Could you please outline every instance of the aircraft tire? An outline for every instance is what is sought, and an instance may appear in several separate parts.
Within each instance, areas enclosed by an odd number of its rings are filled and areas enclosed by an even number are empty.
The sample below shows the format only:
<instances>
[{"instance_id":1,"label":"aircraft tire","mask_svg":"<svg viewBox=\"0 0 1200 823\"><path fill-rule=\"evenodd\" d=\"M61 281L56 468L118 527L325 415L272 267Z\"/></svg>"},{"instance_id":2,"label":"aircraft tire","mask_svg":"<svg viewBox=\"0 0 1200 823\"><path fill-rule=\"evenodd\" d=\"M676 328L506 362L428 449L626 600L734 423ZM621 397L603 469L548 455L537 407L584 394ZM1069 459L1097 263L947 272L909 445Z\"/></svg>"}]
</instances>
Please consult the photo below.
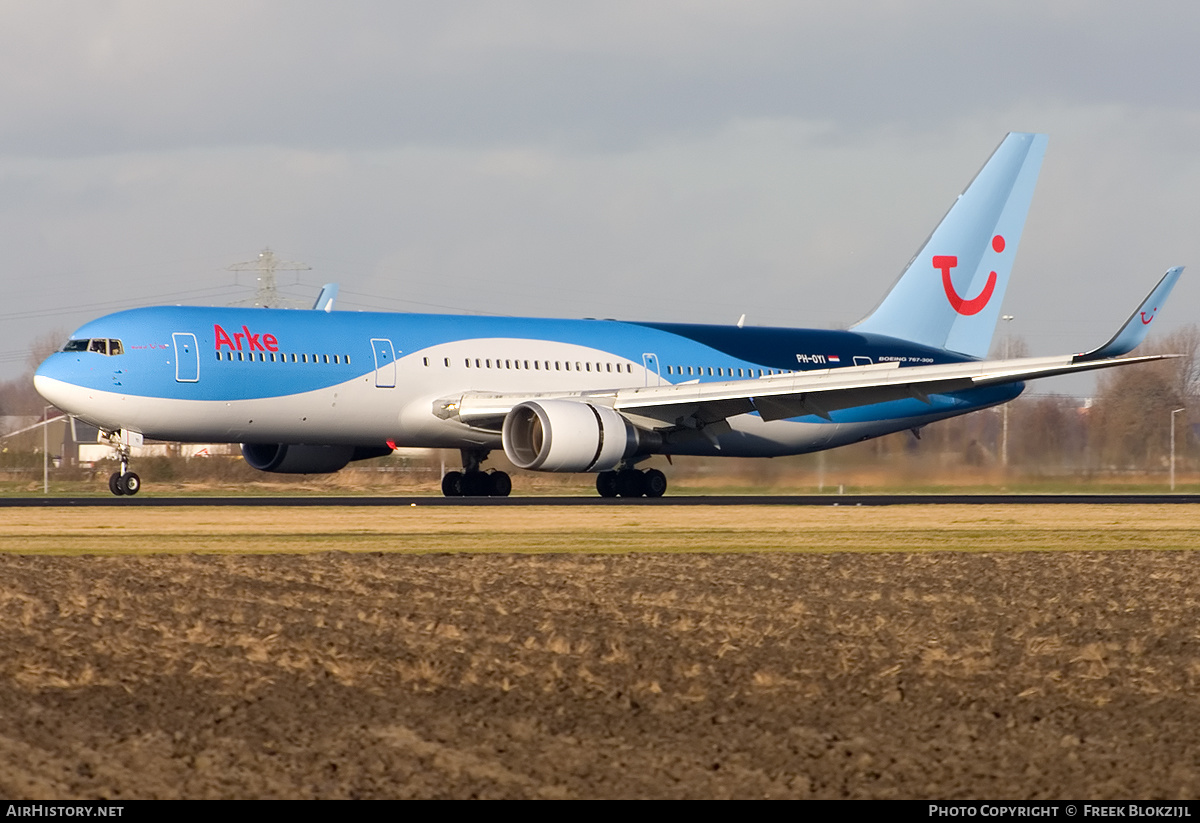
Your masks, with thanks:
<instances>
[{"instance_id":1,"label":"aircraft tire","mask_svg":"<svg viewBox=\"0 0 1200 823\"><path fill-rule=\"evenodd\" d=\"M137 494L141 487L140 477L136 473L130 472L120 476L118 483L124 495L132 496Z\"/></svg>"},{"instance_id":2,"label":"aircraft tire","mask_svg":"<svg viewBox=\"0 0 1200 823\"><path fill-rule=\"evenodd\" d=\"M124 493L121 486L121 475L115 472L110 475L108 483L110 491L113 495L122 496Z\"/></svg>"},{"instance_id":3,"label":"aircraft tire","mask_svg":"<svg viewBox=\"0 0 1200 823\"><path fill-rule=\"evenodd\" d=\"M463 473L456 471L450 471L445 474L441 483L442 492L445 497L458 497L463 496L463 489L462 485L463 477Z\"/></svg>"},{"instance_id":4,"label":"aircraft tire","mask_svg":"<svg viewBox=\"0 0 1200 823\"><path fill-rule=\"evenodd\" d=\"M644 473L643 485L645 496L649 498L659 498L664 495L668 485L666 477L664 473L656 469L649 469Z\"/></svg>"},{"instance_id":5,"label":"aircraft tire","mask_svg":"<svg viewBox=\"0 0 1200 823\"><path fill-rule=\"evenodd\" d=\"M618 495L618 473L614 471L603 471L598 474L596 480L596 488L601 497L606 498L616 498Z\"/></svg>"},{"instance_id":6,"label":"aircraft tire","mask_svg":"<svg viewBox=\"0 0 1200 823\"><path fill-rule=\"evenodd\" d=\"M497 470L493 472L487 477L490 485L490 495L494 497L508 497L512 489L512 484L510 476L505 472Z\"/></svg>"},{"instance_id":7,"label":"aircraft tire","mask_svg":"<svg viewBox=\"0 0 1200 823\"><path fill-rule=\"evenodd\" d=\"M463 473L461 482L462 496L473 497L478 497L489 496L491 489L491 481L489 477L486 473L479 471Z\"/></svg>"},{"instance_id":8,"label":"aircraft tire","mask_svg":"<svg viewBox=\"0 0 1200 823\"><path fill-rule=\"evenodd\" d=\"M619 496L626 498L642 497L645 493L645 477L641 471L634 469L626 469L617 473L617 487Z\"/></svg>"}]
</instances>

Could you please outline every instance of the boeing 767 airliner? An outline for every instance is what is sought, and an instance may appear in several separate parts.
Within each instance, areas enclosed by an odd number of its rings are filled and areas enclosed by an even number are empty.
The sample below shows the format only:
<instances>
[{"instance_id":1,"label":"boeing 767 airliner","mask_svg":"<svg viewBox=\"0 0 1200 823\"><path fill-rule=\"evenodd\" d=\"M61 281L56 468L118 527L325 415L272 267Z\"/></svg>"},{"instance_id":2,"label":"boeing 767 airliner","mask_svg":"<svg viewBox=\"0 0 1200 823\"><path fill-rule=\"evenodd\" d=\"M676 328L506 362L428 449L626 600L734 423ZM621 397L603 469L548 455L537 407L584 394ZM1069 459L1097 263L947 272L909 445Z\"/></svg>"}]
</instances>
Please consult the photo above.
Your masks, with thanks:
<instances>
[{"instance_id":1,"label":"boeing 767 airliner","mask_svg":"<svg viewBox=\"0 0 1200 823\"><path fill-rule=\"evenodd\" d=\"M143 439L241 443L244 460L261 471L295 473L336 472L352 461L388 454L397 447L456 448L462 453L463 470L446 473L441 486L446 496L508 495L512 485L507 473L480 469L491 451L502 449L514 466L531 471L594 473L602 497L661 497L667 486L663 472L635 468L652 455L767 457L813 452L908 429L1007 402L1022 393L1025 380L1159 359L1155 356L1122 358L1140 343L1182 271L1172 268L1109 343L1083 354L987 361L987 355L1046 145L1045 135L1010 133L925 242L881 303L853 329L841 331L631 322L332 311L337 287L326 286L312 311L193 307L155 307L118 312L86 324L36 370L35 387L49 403L99 428L121 460L109 486L115 495L137 494L141 480L129 470L130 448Z\"/></svg>"}]
</instances>

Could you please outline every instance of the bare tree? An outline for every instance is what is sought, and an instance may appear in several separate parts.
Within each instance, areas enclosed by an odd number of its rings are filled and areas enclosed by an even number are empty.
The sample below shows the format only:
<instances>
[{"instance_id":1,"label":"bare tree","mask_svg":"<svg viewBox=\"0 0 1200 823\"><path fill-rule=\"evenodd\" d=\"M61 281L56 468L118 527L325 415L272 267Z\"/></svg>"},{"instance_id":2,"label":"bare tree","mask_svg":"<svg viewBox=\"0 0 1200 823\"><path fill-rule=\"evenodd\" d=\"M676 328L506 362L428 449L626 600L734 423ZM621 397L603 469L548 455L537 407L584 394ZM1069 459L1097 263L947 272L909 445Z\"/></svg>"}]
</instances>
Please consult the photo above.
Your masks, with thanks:
<instances>
[{"instance_id":1,"label":"bare tree","mask_svg":"<svg viewBox=\"0 0 1200 823\"><path fill-rule=\"evenodd\" d=\"M1089 441L1093 456L1103 468L1147 469L1161 467L1167 460L1173 409L1185 408L1200 388L1200 328L1192 325L1138 348L1138 354L1169 353L1180 357L1149 364L1125 367L1106 372L1099 379L1097 396L1089 425ZM1188 429L1185 424L1183 432L1185 446Z\"/></svg>"},{"instance_id":2,"label":"bare tree","mask_svg":"<svg viewBox=\"0 0 1200 823\"><path fill-rule=\"evenodd\" d=\"M1056 395L1022 397L1011 403L1010 438L1010 459L1012 464L1026 469L1056 473L1080 467L1083 463L1087 441L1087 430L1079 408L1080 404L1075 398Z\"/></svg>"},{"instance_id":3,"label":"bare tree","mask_svg":"<svg viewBox=\"0 0 1200 823\"><path fill-rule=\"evenodd\" d=\"M50 354L60 349L68 336L67 332L58 330L41 335L30 344L25 370L20 377L0 384L0 414L15 415L31 415L40 414L45 404L33 386L33 376L36 369Z\"/></svg>"},{"instance_id":4,"label":"bare tree","mask_svg":"<svg viewBox=\"0 0 1200 823\"><path fill-rule=\"evenodd\" d=\"M1191 324L1167 335L1156 348L1163 353L1171 353L1181 355L1178 359L1173 360L1177 391L1180 396L1186 398L1193 398L1200 394L1200 326Z\"/></svg>"}]
</instances>

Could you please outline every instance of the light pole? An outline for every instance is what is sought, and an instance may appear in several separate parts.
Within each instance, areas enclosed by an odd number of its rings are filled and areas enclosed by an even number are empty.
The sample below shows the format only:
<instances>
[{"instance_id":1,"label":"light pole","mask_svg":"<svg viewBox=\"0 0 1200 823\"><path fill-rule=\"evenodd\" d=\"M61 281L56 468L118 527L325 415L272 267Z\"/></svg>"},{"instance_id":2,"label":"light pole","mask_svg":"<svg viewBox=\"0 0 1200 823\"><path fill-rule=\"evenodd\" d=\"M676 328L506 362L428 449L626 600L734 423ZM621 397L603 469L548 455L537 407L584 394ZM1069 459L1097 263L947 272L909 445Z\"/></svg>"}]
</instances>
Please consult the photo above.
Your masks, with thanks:
<instances>
[{"instance_id":1,"label":"light pole","mask_svg":"<svg viewBox=\"0 0 1200 823\"><path fill-rule=\"evenodd\" d=\"M48 495L48 418L49 410L54 406L48 405L43 408L43 419L42 423L43 435L43 474L44 494Z\"/></svg>"},{"instance_id":2,"label":"light pole","mask_svg":"<svg viewBox=\"0 0 1200 823\"><path fill-rule=\"evenodd\" d=\"M1186 410L1186 408L1179 408L1171 412L1170 421L1171 421L1170 442L1170 491L1174 492L1176 487L1175 478L1175 454L1176 450L1175 445L1176 441L1175 428L1175 415Z\"/></svg>"},{"instance_id":3,"label":"light pole","mask_svg":"<svg viewBox=\"0 0 1200 823\"><path fill-rule=\"evenodd\" d=\"M1003 468L1007 471L1008 463L1008 423L1009 403L1005 403L1002 407L1001 463ZM1010 327L1010 322L1016 318L1011 315L1003 315L1001 319L1005 322L1005 352L1004 357L1007 361L1010 356L1010 344L1011 340Z\"/></svg>"}]
</instances>

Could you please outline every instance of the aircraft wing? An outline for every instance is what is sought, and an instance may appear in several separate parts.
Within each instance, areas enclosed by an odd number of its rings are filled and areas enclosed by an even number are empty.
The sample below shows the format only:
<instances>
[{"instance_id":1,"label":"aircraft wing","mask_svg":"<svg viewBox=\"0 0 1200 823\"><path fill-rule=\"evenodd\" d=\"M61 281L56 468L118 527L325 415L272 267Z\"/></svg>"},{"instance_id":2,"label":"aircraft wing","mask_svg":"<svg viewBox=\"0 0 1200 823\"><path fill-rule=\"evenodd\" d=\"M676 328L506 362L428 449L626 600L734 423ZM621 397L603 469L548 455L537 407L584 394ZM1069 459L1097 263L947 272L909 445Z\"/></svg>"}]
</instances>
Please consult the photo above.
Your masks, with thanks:
<instances>
[{"instance_id":1,"label":"aircraft wing","mask_svg":"<svg viewBox=\"0 0 1200 823\"><path fill-rule=\"evenodd\" d=\"M744 381L623 389L614 393L612 407L628 416L652 420L669 427L711 423L733 415L757 411L764 420L777 420L813 414L828 419L832 411L909 398L929 402L929 396L1095 369L1163 359L1172 355L1152 355L1132 358L1078 361L1072 356L1016 359L905 367L892 363L785 374Z\"/></svg>"},{"instance_id":2,"label":"aircraft wing","mask_svg":"<svg viewBox=\"0 0 1200 823\"><path fill-rule=\"evenodd\" d=\"M928 402L928 396L1168 358L1176 355L1156 355L1098 360L1080 360L1081 355L1060 356L901 367L899 362L808 371L743 380L679 384L578 393L501 394L476 392L437 401L433 407L436 415L486 429L498 429L505 415L521 401L544 399L576 399L615 409L642 427L660 430L703 425L740 414L758 412L765 421L812 415L829 419L832 411L909 398Z\"/></svg>"},{"instance_id":3,"label":"aircraft wing","mask_svg":"<svg viewBox=\"0 0 1200 823\"><path fill-rule=\"evenodd\" d=\"M434 402L435 415L484 429L499 430L508 411L523 401L544 399L573 399L611 407L641 427L658 430L699 427L738 415L756 412L767 421L814 415L830 420L832 411L912 398L929 403L928 396L1169 358L1177 355L1121 357L1139 344L1179 277L1182 267L1169 270L1108 344L1088 352L1071 355L913 366L893 362L788 373L749 379L712 382L695 382L588 392L520 394L471 392Z\"/></svg>"}]
</instances>

